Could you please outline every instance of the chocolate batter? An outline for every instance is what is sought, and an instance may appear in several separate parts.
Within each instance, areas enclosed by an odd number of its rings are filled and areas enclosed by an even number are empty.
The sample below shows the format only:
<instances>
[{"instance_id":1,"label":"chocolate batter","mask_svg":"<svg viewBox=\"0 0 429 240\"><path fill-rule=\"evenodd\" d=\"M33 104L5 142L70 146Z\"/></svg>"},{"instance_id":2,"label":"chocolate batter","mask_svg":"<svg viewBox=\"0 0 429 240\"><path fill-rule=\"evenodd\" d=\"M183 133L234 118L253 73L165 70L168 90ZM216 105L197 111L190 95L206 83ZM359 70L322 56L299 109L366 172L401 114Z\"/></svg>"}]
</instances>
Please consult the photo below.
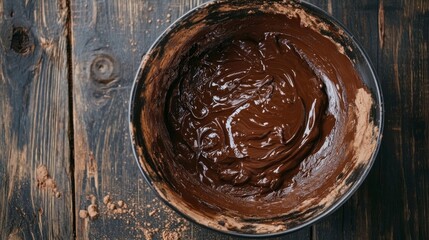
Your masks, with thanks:
<instances>
[{"instance_id":1,"label":"chocolate batter","mask_svg":"<svg viewBox=\"0 0 429 240\"><path fill-rule=\"evenodd\" d=\"M180 68L178 76L171 87L165 117L177 162L194 178L211 188L234 197L245 198L249 201L266 197L291 185L295 168L305 159L319 151L336 124L341 126L342 122L338 122L335 115L345 114L345 105L341 101L342 88L331 87L341 83L339 76L329 77L330 71L335 70L335 60L326 57L338 53L337 47L331 43L321 46L327 39L318 33L301 27L299 19L289 19L285 16L277 15L263 15L247 19L237 27L231 26L218 26L213 33L222 32L229 28L235 29L226 38L209 48L190 55ZM347 80L356 83L360 82L348 61L351 72L347 72ZM323 55L318 54L316 48L324 48ZM329 95L331 95L331 104L337 108L329 109ZM319 64L322 59L325 66Z\"/></svg>"},{"instance_id":2,"label":"chocolate batter","mask_svg":"<svg viewBox=\"0 0 429 240\"><path fill-rule=\"evenodd\" d=\"M169 99L168 109L166 117L178 162L192 175L208 186L238 197L256 197L277 190L286 183L289 173L304 159L318 151L333 127L335 120L334 113L328 112L328 97L325 84L311 60L302 51L302 42L290 35L281 18L270 16L252 19L248 27L244 27L218 45L191 57L184 65L172 89ZM280 25L281 29L274 29L269 25Z\"/></svg>"},{"instance_id":3,"label":"chocolate batter","mask_svg":"<svg viewBox=\"0 0 429 240\"><path fill-rule=\"evenodd\" d=\"M299 225L331 206L354 183L354 179L368 162L375 148L374 135L378 133L369 118L373 101L371 96L355 70L351 60L343 53L351 51L342 37L342 32L332 25L327 25L293 5L285 7L273 4L258 11L239 10L233 17L215 21L205 20L196 16L193 27L185 27L180 34L173 32L168 43L164 48L155 49L153 55L161 60L146 60L151 69L147 70L140 121L147 149L139 151L149 163L142 161L142 165L154 180L154 185L161 195L186 214L200 222L215 228L254 233L276 232Z\"/></svg>"}]
</instances>

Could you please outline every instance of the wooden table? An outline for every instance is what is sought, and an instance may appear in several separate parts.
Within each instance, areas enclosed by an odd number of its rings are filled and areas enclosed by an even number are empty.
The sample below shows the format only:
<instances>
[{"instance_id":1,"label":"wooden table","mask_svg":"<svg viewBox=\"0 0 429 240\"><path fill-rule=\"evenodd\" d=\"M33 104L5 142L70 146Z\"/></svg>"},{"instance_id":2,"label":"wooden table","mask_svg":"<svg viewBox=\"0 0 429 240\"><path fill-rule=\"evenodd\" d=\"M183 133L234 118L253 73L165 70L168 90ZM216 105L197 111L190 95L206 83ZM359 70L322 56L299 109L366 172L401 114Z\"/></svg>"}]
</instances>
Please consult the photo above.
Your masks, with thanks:
<instances>
[{"instance_id":1,"label":"wooden table","mask_svg":"<svg viewBox=\"0 0 429 240\"><path fill-rule=\"evenodd\" d=\"M131 85L142 57L156 37L175 19L204 1L191 0L0 0L0 239L123 239L176 237L180 235L184 239L217 239L232 238L205 229L180 218L158 201L143 179L134 160L129 141L127 111ZM345 24L368 53L378 74L384 94L386 115L383 143L374 167L365 182L353 197L332 215L312 226L278 239L429 239L429 62L428 58L429 24L429 0L310 0L316 5L324 9ZM87 197L92 194L101 214L97 220L79 218L79 210L87 208L91 203ZM122 214L108 210L102 200L108 193L114 201L122 200L128 205L127 212ZM56 189L37 180L41 166L46 166L50 178L56 182Z\"/></svg>"}]
</instances>

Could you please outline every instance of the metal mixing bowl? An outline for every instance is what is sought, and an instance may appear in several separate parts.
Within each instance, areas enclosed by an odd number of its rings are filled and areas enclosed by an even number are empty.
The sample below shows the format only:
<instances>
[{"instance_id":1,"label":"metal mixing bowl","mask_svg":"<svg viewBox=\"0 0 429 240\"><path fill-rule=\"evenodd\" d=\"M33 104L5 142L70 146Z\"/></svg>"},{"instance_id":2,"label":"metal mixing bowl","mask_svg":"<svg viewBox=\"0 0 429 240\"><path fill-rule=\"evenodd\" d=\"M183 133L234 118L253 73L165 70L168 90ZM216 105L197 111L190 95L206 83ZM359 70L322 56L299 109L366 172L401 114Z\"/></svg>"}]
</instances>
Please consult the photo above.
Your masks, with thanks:
<instances>
[{"instance_id":1,"label":"metal mixing bowl","mask_svg":"<svg viewBox=\"0 0 429 240\"><path fill-rule=\"evenodd\" d=\"M240 236L265 237L288 233L310 225L330 214L347 200L357 189L361 185L371 168L376 157L380 144L382 134L384 117L382 94L376 75L367 55L362 48L345 28L339 22L322 10L308 3L302 2L294 3L310 14L317 17L322 21L344 31L344 39L339 40L351 50L345 53L353 60L353 64L358 74L373 96L373 104L371 116L374 125L378 127L377 146L364 167L357 169L353 178L353 182L347 190L322 212L303 221L298 221L286 229L279 232L251 233L237 229L232 230L220 227L214 222L201 216L197 213L192 212L187 209L185 204L180 204L180 198L174 197L164 188L169 186L163 182L163 178L155 161L153 161L152 156L163 154L148 151L150 142L147 138L152 130L141 126L142 113L148 109L148 100L143 96L149 91L163 96L158 88L152 88L151 81L155 81L153 77L159 69L159 65L163 63L163 59L175 57L167 48L181 44L179 36L185 37L193 31L198 31L198 26L203 22L207 24L217 23L238 14L243 14L243 11L256 10L256 6L262 1L254 0L224 0L208 2L193 9L173 23L168 29L163 32L151 47L143 59L133 85L129 109L131 138L136 160L146 180L158 195L168 205L187 218L204 226L221 232ZM273 2L283 3L283 1L272 1L264 1L269 4ZM156 106L160 103L152 103L152 106ZM160 79L156 81L164 81Z\"/></svg>"}]
</instances>

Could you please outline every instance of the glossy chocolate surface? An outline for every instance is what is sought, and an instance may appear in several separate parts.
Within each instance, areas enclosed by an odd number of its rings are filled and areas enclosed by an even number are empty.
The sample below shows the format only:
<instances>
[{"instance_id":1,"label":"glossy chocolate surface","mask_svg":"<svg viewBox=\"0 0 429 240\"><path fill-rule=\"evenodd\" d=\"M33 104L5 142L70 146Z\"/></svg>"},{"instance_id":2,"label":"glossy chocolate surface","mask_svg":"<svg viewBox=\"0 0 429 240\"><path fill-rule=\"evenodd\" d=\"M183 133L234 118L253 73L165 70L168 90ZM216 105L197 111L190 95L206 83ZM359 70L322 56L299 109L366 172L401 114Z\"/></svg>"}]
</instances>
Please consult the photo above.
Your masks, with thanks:
<instances>
[{"instance_id":1,"label":"glossy chocolate surface","mask_svg":"<svg viewBox=\"0 0 429 240\"><path fill-rule=\"evenodd\" d=\"M192 175L204 184L225 193L238 197L251 199L257 197L262 197L287 185L288 173L309 156L320 150L321 144L331 132L335 122L335 116L345 110L339 108L332 112L328 112L328 95L325 82L320 75L325 73L314 65L312 57L302 52L302 48L311 48L292 33L291 27L284 24L284 19L273 16L265 16L247 20L248 25L237 29L234 34L221 42L216 46L189 57L181 69L178 77L173 86L166 112L166 120L177 157L175 161L182 165ZM339 88L329 94L340 96ZM332 80L326 78L327 84L332 85ZM335 104L342 106L338 97ZM352 79L356 76L346 76Z\"/></svg>"}]
</instances>

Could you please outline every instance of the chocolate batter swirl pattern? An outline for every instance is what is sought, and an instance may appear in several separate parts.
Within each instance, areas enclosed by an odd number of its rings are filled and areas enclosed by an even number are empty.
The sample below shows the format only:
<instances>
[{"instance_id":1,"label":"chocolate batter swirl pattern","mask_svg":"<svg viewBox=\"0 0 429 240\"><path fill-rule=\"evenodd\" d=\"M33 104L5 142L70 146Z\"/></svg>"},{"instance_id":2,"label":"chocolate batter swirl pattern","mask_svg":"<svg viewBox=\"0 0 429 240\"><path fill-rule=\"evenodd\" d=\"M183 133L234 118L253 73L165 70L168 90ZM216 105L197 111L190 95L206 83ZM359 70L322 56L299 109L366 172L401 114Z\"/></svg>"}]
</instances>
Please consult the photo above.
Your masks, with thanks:
<instances>
[{"instance_id":1,"label":"chocolate batter swirl pattern","mask_svg":"<svg viewBox=\"0 0 429 240\"><path fill-rule=\"evenodd\" d=\"M208 51L192 57L182 69L177 80L170 90L169 101L167 107L167 123L178 161L202 182L218 190L230 192L231 187L244 187L248 191L232 191L235 195L246 197L256 193L274 191L284 184L288 172L297 167L299 163L317 150L327 134L321 134L322 129L332 129L334 117L328 114L328 98L325 85L313 69L313 65L289 40L287 34L275 32L251 32L243 36L230 38Z\"/></svg>"}]
</instances>

